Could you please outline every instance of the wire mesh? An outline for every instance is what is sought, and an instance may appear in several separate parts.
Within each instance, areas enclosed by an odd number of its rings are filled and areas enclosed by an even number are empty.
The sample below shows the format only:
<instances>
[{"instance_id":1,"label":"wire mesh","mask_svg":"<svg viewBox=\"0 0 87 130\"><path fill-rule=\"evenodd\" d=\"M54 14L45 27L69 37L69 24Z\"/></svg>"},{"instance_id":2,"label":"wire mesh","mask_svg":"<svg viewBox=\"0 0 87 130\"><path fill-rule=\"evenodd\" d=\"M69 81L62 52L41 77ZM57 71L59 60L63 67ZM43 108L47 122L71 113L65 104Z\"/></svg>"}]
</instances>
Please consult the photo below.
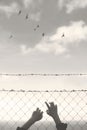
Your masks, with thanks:
<instances>
[{"instance_id":1,"label":"wire mesh","mask_svg":"<svg viewBox=\"0 0 87 130\"><path fill-rule=\"evenodd\" d=\"M50 116L49 117L46 113L47 107L46 109L45 101L50 102L54 101L53 102L58 105L58 112L60 117L62 121L68 123L68 127L67 130L86 130L87 128L87 90L73 90L69 91L65 90L56 91L34 91L16 90L1 90L0 93L0 130L16 130L17 126L20 126L29 119L33 111L38 107L44 112L43 119L38 122L31 127L30 129L32 130L36 129L35 130L43 129L42 130L56 129L55 124Z\"/></svg>"}]
</instances>

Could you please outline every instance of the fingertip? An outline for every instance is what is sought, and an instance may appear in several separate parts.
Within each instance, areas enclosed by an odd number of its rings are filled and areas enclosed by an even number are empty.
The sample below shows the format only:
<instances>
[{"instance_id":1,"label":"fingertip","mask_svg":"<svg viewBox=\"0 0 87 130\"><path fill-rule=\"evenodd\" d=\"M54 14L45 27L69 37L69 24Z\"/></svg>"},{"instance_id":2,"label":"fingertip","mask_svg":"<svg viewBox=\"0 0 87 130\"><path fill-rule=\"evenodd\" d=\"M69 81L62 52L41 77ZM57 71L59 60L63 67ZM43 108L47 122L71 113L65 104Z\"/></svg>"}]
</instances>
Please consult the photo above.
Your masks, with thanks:
<instances>
[{"instance_id":1,"label":"fingertip","mask_svg":"<svg viewBox=\"0 0 87 130\"><path fill-rule=\"evenodd\" d=\"M36 111L38 111L40 109L37 107Z\"/></svg>"},{"instance_id":2,"label":"fingertip","mask_svg":"<svg viewBox=\"0 0 87 130\"><path fill-rule=\"evenodd\" d=\"M49 104L46 102L45 102L47 107L49 108Z\"/></svg>"},{"instance_id":3,"label":"fingertip","mask_svg":"<svg viewBox=\"0 0 87 130\"><path fill-rule=\"evenodd\" d=\"M41 110L39 109L40 114L41 112Z\"/></svg>"},{"instance_id":4,"label":"fingertip","mask_svg":"<svg viewBox=\"0 0 87 130\"><path fill-rule=\"evenodd\" d=\"M50 102L49 104L54 105L54 102Z\"/></svg>"},{"instance_id":5,"label":"fingertip","mask_svg":"<svg viewBox=\"0 0 87 130\"><path fill-rule=\"evenodd\" d=\"M49 112L47 109L46 113L48 114Z\"/></svg>"},{"instance_id":6,"label":"fingertip","mask_svg":"<svg viewBox=\"0 0 87 130\"><path fill-rule=\"evenodd\" d=\"M47 104L47 102L45 101L46 106Z\"/></svg>"},{"instance_id":7,"label":"fingertip","mask_svg":"<svg viewBox=\"0 0 87 130\"><path fill-rule=\"evenodd\" d=\"M40 113L43 114L43 111Z\"/></svg>"},{"instance_id":8,"label":"fingertip","mask_svg":"<svg viewBox=\"0 0 87 130\"><path fill-rule=\"evenodd\" d=\"M56 107L58 106L56 105L55 105Z\"/></svg>"}]
</instances>

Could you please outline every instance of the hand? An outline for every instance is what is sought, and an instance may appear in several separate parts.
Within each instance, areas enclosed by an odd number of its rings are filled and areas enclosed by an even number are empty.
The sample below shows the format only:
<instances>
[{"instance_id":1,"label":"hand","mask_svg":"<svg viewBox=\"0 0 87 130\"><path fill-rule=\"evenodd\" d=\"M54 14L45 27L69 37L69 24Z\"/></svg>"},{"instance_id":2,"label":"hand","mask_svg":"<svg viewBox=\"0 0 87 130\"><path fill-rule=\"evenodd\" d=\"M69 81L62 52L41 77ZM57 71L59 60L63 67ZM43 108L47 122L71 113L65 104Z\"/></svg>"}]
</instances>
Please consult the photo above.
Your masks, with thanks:
<instances>
[{"instance_id":1,"label":"hand","mask_svg":"<svg viewBox=\"0 0 87 130\"><path fill-rule=\"evenodd\" d=\"M57 105L53 105L55 104L52 102L48 104L46 101L45 103L48 109L46 112L47 112L47 114L54 118L56 115L57 117Z\"/></svg>"},{"instance_id":2,"label":"hand","mask_svg":"<svg viewBox=\"0 0 87 130\"><path fill-rule=\"evenodd\" d=\"M36 111L34 111L31 118L32 118L32 120L36 121L34 122L41 120L43 116L43 112L38 108L37 107Z\"/></svg>"},{"instance_id":3,"label":"hand","mask_svg":"<svg viewBox=\"0 0 87 130\"><path fill-rule=\"evenodd\" d=\"M49 105L46 101L45 103L48 109L47 111L46 111L48 115L52 117L54 119L55 123L61 123L61 121L57 112L57 105L54 104L54 102L49 103Z\"/></svg>"}]
</instances>

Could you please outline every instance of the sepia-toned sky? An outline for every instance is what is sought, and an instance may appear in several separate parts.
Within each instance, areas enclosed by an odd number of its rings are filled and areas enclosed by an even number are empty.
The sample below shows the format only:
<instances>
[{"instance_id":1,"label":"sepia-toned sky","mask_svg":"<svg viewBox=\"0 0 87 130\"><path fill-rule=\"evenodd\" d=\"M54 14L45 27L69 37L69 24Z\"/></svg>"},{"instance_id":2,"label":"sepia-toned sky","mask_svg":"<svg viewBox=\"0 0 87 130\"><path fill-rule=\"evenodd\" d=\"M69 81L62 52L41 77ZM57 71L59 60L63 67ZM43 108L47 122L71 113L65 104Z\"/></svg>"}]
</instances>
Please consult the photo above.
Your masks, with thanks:
<instances>
[{"instance_id":1,"label":"sepia-toned sky","mask_svg":"<svg viewBox=\"0 0 87 130\"><path fill-rule=\"evenodd\" d=\"M49 0L0 0L0 73L87 73L87 35L87 0ZM11 89L68 89L86 89L87 85L87 76L79 77L75 76L69 77L32 77L10 77L0 76L0 88Z\"/></svg>"}]
</instances>

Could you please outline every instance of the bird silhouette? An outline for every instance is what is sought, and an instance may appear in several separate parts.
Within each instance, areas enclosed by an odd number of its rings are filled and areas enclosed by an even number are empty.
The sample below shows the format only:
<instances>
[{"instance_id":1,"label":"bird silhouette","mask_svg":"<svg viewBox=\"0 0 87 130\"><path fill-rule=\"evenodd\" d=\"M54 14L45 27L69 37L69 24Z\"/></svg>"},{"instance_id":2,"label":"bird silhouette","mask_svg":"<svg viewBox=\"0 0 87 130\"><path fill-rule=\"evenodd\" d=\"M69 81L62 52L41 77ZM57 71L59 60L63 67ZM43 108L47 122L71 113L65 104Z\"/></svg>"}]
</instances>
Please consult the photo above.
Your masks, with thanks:
<instances>
[{"instance_id":1,"label":"bird silhouette","mask_svg":"<svg viewBox=\"0 0 87 130\"><path fill-rule=\"evenodd\" d=\"M36 31L36 28L34 28L34 31Z\"/></svg>"},{"instance_id":2,"label":"bird silhouette","mask_svg":"<svg viewBox=\"0 0 87 130\"><path fill-rule=\"evenodd\" d=\"M28 19L28 14L26 14L26 19Z\"/></svg>"},{"instance_id":3,"label":"bird silhouette","mask_svg":"<svg viewBox=\"0 0 87 130\"><path fill-rule=\"evenodd\" d=\"M64 32L61 37L65 37L65 36Z\"/></svg>"},{"instance_id":4,"label":"bird silhouette","mask_svg":"<svg viewBox=\"0 0 87 130\"><path fill-rule=\"evenodd\" d=\"M43 38L45 35L45 33L42 33Z\"/></svg>"},{"instance_id":5,"label":"bird silhouette","mask_svg":"<svg viewBox=\"0 0 87 130\"><path fill-rule=\"evenodd\" d=\"M13 35L11 35L10 34L9 39L13 38Z\"/></svg>"},{"instance_id":6,"label":"bird silhouette","mask_svg":"<svg viewBox=\"0 0 87 130\"><path fill-rule=\"evenodd\" d=\"M39 28L39 25L37 25L35 29L34 27L34 31L38 30L36 29Z\"/></svg>"},{"instance_id":7,"label":"bird silhouette","mask_svg":"<svg viewBox=\"0 0 87 130\"><path fill-rule=\"evenodd\" d=\"M37 28L39 28L39 25L37 25Z\"/></svg>"},{"instance_id":8,"label":"bird silhouette","mask_svg":"<svg viewBox=\"0 0 87 130\"><path fill-rule=\"evenodd\" d=\"M18 14L19 16L22 12L23 11L19 10Z\"/></svg>"}]
</instances>

